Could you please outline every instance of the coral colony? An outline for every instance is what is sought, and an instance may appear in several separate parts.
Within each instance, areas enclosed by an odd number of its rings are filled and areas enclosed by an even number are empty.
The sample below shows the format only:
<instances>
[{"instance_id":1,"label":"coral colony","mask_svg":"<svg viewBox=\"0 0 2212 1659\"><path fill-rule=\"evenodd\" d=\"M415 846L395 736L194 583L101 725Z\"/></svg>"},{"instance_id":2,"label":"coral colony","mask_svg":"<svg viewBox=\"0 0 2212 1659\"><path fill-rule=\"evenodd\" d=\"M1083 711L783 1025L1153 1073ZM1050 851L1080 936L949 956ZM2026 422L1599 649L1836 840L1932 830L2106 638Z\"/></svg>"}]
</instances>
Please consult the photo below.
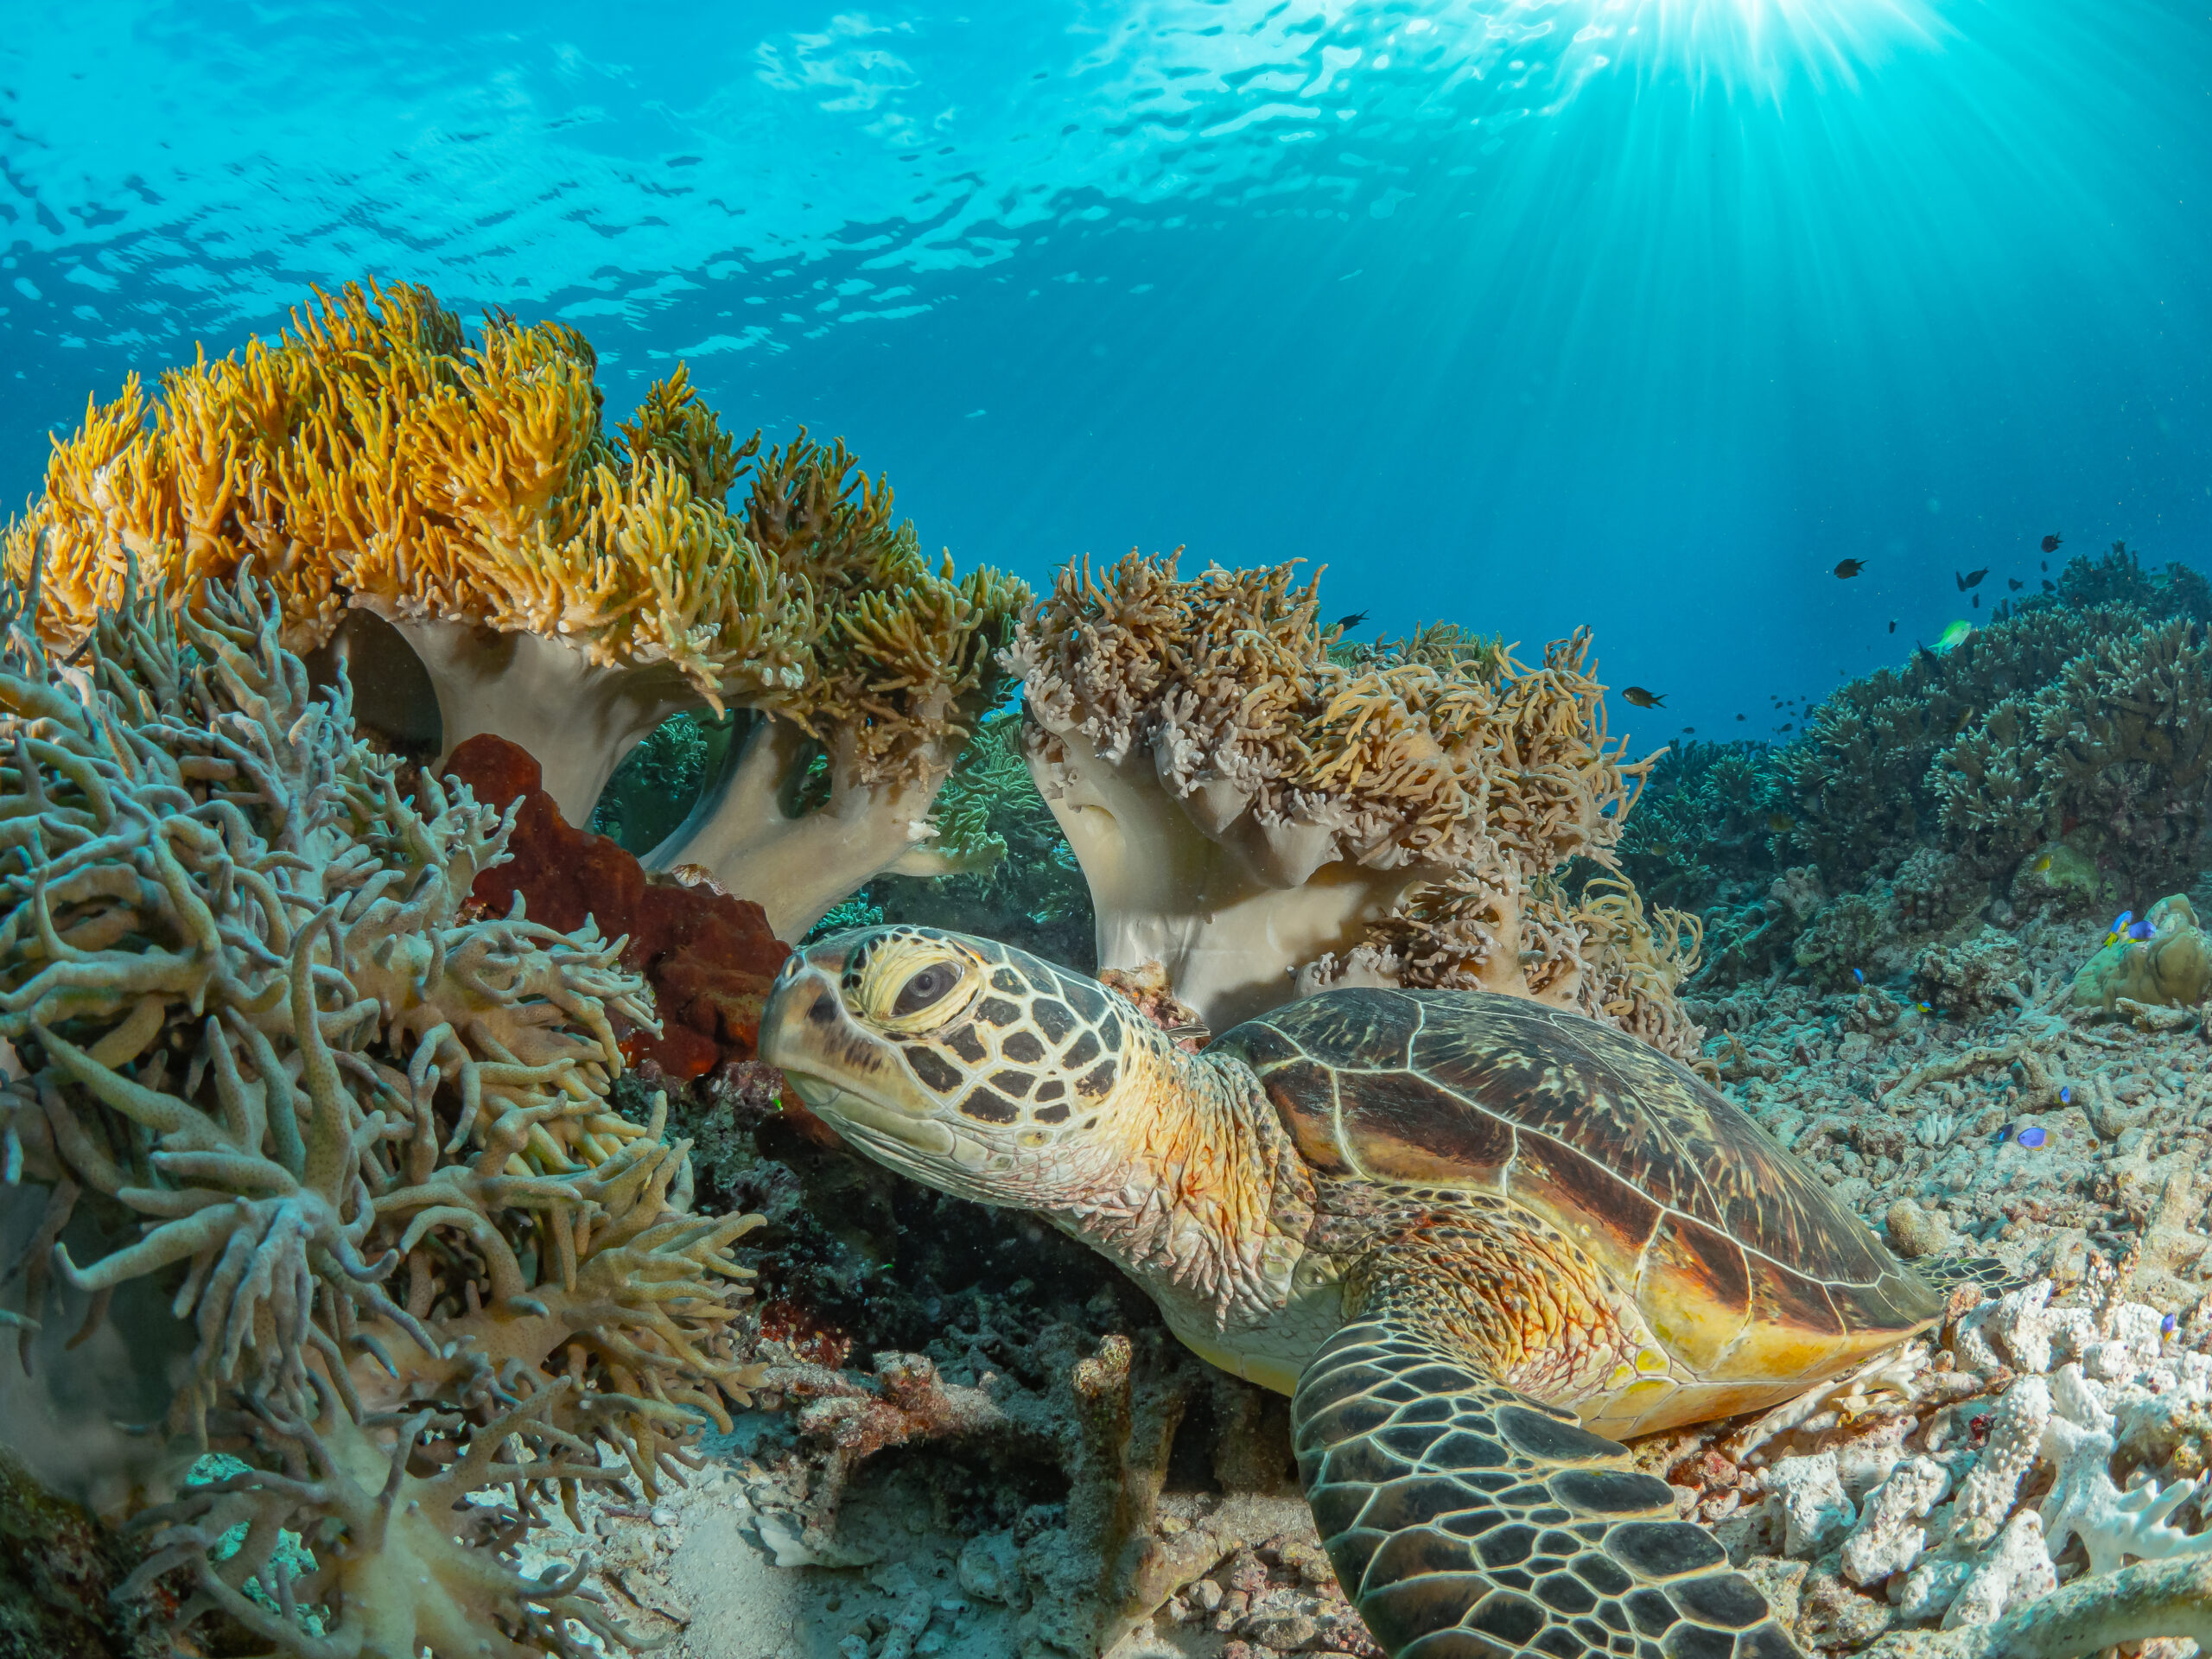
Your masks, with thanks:
<instances>
[{"instance_id":1,"label":"coral colony","mask_svg":"<svg viewBox=\"0 0 2212 1659\"><path fill-rule=\"evenodd\" d=\"M610 429L581 334L494 315L474 337L416 287L319 294L283 336L127 385L55 444L43 492L7 531L0 683L0 1319L16 1336L0 1391L0 1515L11 1544L0 1613L29 1652L279 1654L299 1659L612 1654L665 1640L721 1659L684 1540L726 1519L716 1573L750 1562L847 1659L1384 1654L1338 1584L1293 1477L1284 1403L1182 1349L1128 1281L1056 1233L922 1189L848 1153L755 1052L763 998L803 935L886 917L981 933L1099 975L1180 1046L1330 986L1499 990L1602 1020L1710 1077L1907 1260L1995 1259L1996 1294L1962 1289L1926 1335L1770 1412L1649 1436L1633 1452L1729 1553L1803 1651L2063 1656L2212 1638L2212 1326L2203 1160L2212 1128L2204 834L2212 760L2211 588L2115 551L1830 696L1786 744L1689 744L1647 758L1611 731L1591 639L1574 632L1529 659L1452 626L1352 645L1291 567L1181 575L1172 557L1067 567L1048 593L931 559L842 443L733 438L677 370Z\"/></svg>"}]
</instances>

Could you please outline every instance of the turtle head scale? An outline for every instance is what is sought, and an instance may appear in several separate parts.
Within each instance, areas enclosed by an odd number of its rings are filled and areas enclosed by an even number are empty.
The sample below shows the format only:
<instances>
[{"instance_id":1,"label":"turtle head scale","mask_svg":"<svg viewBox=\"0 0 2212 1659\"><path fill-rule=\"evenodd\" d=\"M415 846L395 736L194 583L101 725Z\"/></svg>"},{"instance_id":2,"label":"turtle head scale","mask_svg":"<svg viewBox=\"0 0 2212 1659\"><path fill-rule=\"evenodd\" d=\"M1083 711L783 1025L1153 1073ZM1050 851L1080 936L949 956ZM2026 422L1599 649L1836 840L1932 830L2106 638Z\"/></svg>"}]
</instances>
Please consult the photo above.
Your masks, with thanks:
<instances>
[{"instance_id":1,"label":"turtle head scale","mask_svg":"<svg viewBox=\"0 0 2212 1659\"><path fill-rule=\"evenodd\" d=\"M841 933L804 948L785 963L762 1014L760 1051L811 1109L863 1153L939 1189L985 1202L1045 1209L1077 1203L1125 1156L1132 1126L1127 1122L1179 1059L1164 1037L1103 986L995 942L918 926L893 925Z\"/></svg>"}]
</instances>

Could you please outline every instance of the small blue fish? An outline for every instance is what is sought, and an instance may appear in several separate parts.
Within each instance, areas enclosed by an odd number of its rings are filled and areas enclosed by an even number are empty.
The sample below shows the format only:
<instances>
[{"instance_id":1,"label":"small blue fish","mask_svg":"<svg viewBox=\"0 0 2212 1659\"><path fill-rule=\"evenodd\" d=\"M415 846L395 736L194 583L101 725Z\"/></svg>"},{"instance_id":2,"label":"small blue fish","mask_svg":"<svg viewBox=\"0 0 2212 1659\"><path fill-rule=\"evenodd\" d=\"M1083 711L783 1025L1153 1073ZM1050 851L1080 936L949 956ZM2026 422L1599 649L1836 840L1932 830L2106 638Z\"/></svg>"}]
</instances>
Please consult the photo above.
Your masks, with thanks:
<instances>
[{"instance_id":1,"label":"small blue fish","mask_svg":"<svg viewBox=\"0 0 2212 1659\"><path fill-rule=\"evenodd\" d=\"M2046 1139L2046 1132L2043 1128L2032 1126L2020 1131L2018 1136L2018 1143L2024 1147L2034 1148L2043 1146Z\"/></svg>"},{"instance_id":2,"label":"small blue fish","mask_svg":"<svg viewBox=\"0 0 2212 1659\"><path fill-rule=\"evenodd\" d=\"M2009 1122L2002 1126L1995 1135L1995 1144L2001 1147L2012 1138L2015 1126Z\"/></svg>"},{"instance_id":3,"label":"small blue fish","mask_svg":"<svg viewBox=\"0 0 2212 1659\"><path fill-rule=\"evenodd\" d=\"M2152 937L2152 926L2146 919L2133 924L2126 932L2126 937L2134 940L2145 940Z\"/></svg>"},{"instance_id":4,"label":"small blue fish","mask_svg":"<svg viewBox=\"0 0 2212 1659\"><path fill-rule=\"evenodd\" d=\"M2162 1321L2161 1329L2163 1333L2171 1335L2177 1330L2179 1322L2177 1315L2171 1313L2165 1314Z\"/></svg>"},{"instance_id":5,"label":"small blue fish","mask_svg":"<svg viewBox=\"0 0 2212 1659\"><path fill-rule=\"evenodd\" d=\"M2062 1088L2058 1097L2063 1103L2070 1104L2072 1096L2070 1086Z\"/></svg>"},{"instance_id":6,"label":"small blue fish","mask_svg":"<svg viewBox=\"0 0 2212 1659\"><path fill-rule=\"evenodd\" d=\"M2126 933L2134 915L2131 909L2122 912L2111 925L2103 941L2104 946L2108 946Z\"/></svg>"},{"instance_id":7,"label":"small blue fish","mask_svg":"<svg viewBox=\"0 0 2212 1659\"><path fill-rule=\"evenodd\" d=\"M1854 967L1852 971L1855 982L1863 986L1865 982L1863 970Z\"/></svg>"},{"instance_id":8,"label":"small blue fish","mask_svg":"<svg viewBox=\"0 0 2212 1659\"><path fill-rule=\"evenodd\" d=\"M1918 1001L1915 1005L1919 1011L1925 1013L1933 1014L1933 1010L1930 1003L1925 1001Z\"/></svg>"}]
</instances>

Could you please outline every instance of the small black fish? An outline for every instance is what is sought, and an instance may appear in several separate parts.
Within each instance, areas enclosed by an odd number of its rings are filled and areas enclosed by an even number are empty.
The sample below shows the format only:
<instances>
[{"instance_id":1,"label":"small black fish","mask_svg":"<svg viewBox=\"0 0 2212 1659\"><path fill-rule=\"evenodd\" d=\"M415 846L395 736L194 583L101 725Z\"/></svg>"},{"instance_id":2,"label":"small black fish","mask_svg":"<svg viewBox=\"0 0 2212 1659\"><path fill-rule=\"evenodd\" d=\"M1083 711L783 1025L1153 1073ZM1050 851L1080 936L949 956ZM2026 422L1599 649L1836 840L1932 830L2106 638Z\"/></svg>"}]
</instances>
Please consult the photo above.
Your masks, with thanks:
<instances>
[{"instance_id":1,"label":"small black fish","mask_svg":"<svg viewBox=\"0 0 2212 1659\"><path fill-rule=\"evenodd\" d=\"M2045 555L2056 551L2062 543L2062 537L2057 533L2051 533L2044 537L2040 543L2042 550Z\"/></svg>"},{"instance_id":2,"label":"small black fish","mask_svg":"<svg viewBox=\"0 0 2212 1659\"><path fill-rule=\"evenodd\" d=\"M2042 571L2048 572L2048 560L2039 561L2039 567Z\"/></svg>"},{"instance_id":3,"label":"small black fish","mask_svg":"<svg viewBox=\"0 0 2212 1659\"><path fill-rule=\"evenodd\" d=\"M1977 588L1988 573L1988 568L1985 568L1962 575L1955 571L1955 579L1959 591L1964 592Z\"/></svg>"},{"instance_id":4,"label":"small black fish","mask_svg":"<svg viewBox=\"0 0 2212 1659\"><path fill-rule=\"evenodd\" d=\"M1979 608L1981 601L1981 595L1978 593L1974 595L1972 602L1974 607Z\"/></svg>"},{"instance_id":5,"label":"small black fish","mask_svg":"<svg viewBox=\"0 0 2212 1659\"><path fill-rule=\"evenodd\" d=\"M1656 694L1639 686L1631 685L1624 689L1622 695L1626 701L1638 708L1664 707L1665 697L1663 694Z\"/></svg>"},{"instance_id":6,"label":"small black fish","mask_svg":"<svg viewBox=\"0 0 2212 1659\"><path fill-rule=\"evenodd\" d=\"M1735 716L1737 721L1745 721L1748 717L1745 715L1740 713Z\"/></svg>"},{"instance_id":7,"label":"small black fish","mask_svg":"<svg viewBox=\"0 0 2212 1659\"><path fill-rule=\"evenodd\" d=\"M1786 734L1794 729L1794 725L1790 723L1786 723L1782 725L1777 728L1780 733Z\"/></svg>"},{"instance_id":8,"label":"small black fish","mask_svg":"<svg viewBox=\"0 0 2212 1659\"><path fill-rule=\"evenodd\" d=\"M2021 590L2025 585L2021 580L2007 577L2007 586L2009 590L2016 592Z\"/></svg>"},{"instance_id":9,"label":"small black fish","mask_svg":"<svg viewBox=\"0 0 2212 1659\"><path fill-rule=\"evenodd\" d=\"M1694 734L1696 728L1693 726L1687 726L1681 729L1685 734Z\"/></svg>"},{"instance_id":10,"label":"small black fish","mask_svg":"<svg viewBox=\"0 0 2212 1659\"><path fill-rule=\"evenodd\" d=\"M1363 610L1344 615L1332 626L1331 632L1348 632L1361 626L1367 619L1369 613Z\"/></svg>"},{"instance_id":11,"label":"small black fish","mask_svg":"<svg viewBox=\"0 0 2212 1659\"><path fill-rule=\"evenodd\" d=\"M1888 628L1888 632L1892 634L1896 632L1897 625L1896 620L1892 620L1889 622Z\"/></svg>"},{"instance_id":12,"label":"small black fish","mask_svg":"<svg viewBox=\"0 0 2212 1659\"><path fill-rule=\"evenodd\" d=\"M1866 561L1847 558L1840 562L1834 569L1833 574L1839 579L1850 579L1857 576L1866 567Z\"/></svg>"},{"instance_id":13,"label":"small black fish","mask_svg":"<svg viewBox=\"0 0 2212 1659\"><path fill-rule=\"evenodd\" d=\"M2047 578L2042 581L2041 585L2043 591L2046 593L2053 593L2056 591L2056 584Z\"/></svg>"}]
</instances>

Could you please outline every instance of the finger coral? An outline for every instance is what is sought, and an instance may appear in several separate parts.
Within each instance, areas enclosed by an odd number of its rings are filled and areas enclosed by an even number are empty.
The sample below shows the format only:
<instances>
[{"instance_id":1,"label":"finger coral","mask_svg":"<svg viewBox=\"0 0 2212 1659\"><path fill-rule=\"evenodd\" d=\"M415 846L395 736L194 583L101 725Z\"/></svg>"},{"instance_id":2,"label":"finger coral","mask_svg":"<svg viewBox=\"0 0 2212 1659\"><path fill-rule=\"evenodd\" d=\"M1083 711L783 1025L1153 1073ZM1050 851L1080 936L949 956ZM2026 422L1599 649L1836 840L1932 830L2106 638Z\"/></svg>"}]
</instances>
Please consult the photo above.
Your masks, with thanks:
<instances>
[{"instance_id":1,"label":"finger coral","mask_svg":"<svg viewBox=\"0 0 2212 1659\"><path fill-rule=\"evenodd\" d=\"M1296 585L1292 566L1178 578L1174 561L1131 556L1101 575L1071 564L1025 620L1009 659L1025 678L1032 766L1081 863L1096 908L1099 963L1122 969L1156 960L1216 1030L1322 983L1382 982L1502 989L1580 1007L1681 1046L1689 1028L1669 1008L1695 940L1668 917L1656 934L1625 887L1569 894L1560 872L1578 856L1606 868L1644 772L1607 733L1585 634L1553 645L1533 669L1499 649L1434 631L1355 664L1332 658L1317 621L1315 584Z\"/></svg>"},{"instance_id":2,"label":"finger coral","mask_svg":"<svg viewBox=\"0 0 2212 1659\"><path fill-rule=\"evenodd\" d=\"M684 1467L696 1427L749 1397L735 1324L747 1291L732 1247L755 1218L692 1213L687 1147L614 1108L618 1021L652 1027L652 998L614 943L472 906L470 888L503 855L510 823L467 792L422 777L403 798L397 763L355 737L344 690L315 695L266 588L249 575L205 582L189 607L137 590L127 563L119 607L97 614L74 664L56 664L28 625L13 626L0 674L0 1039L10 1063L0 1135L19 1260L25 1357L67 1369L54 1310L78 1314L86 1332L128 1318L127 1344L177 1354L174 1400L149 1446L214 1446L248 1457L247 1471L152 1512L149 1574L183 1566L199 1586L184 1618L213 1608L284 1654L583 1653L570 1623L613 1639L575 1575L525 1579L512 1562L546 1500L628 1472L648 1488ZM296 1573L276 1552L285 1530L302 1538L315 1566ZM506 1513L458 1504L481 1488L510 1488Z\"/></svg>"},{"instance_id":3,"label":"finger coral","mask_svg":"<svg viewBox=\"0 0 2212 1659\"><path fill-rule=\"evenodd\" d=\"M395 628L428 673L442 756L483 732L518 741L537 759L564 818L582 823L625 752L674 712L745 709L747 730L669 861L706 864L733 889L768 902L776 928L795 937L839 898L902 858L928 863L932 796L998 688L994 658L1027 590L1006 576L930 565L908 526L893 527L888 487L866 478L843 448L798 441L759 457L760 440L727 435L679 365L617 429L602 423L592 347L575 329L493 315L474 342L425 289L371 285L316 296L280 338L168 372L156 400L136 378L54 449L43 493L6 534L5 569L19 585L41 571L41 632L73 648L102 606L118 601L130 562L181 604L251 557L276 590L290 649L329 645L341 658L378 650L367 614ZM369 723L393 732L425 729L429 710L368 706ZM750 491L735 508L728 497L749 470ZM819 764L827 798L807 794Z\"/></svg>"}]
</instances>

